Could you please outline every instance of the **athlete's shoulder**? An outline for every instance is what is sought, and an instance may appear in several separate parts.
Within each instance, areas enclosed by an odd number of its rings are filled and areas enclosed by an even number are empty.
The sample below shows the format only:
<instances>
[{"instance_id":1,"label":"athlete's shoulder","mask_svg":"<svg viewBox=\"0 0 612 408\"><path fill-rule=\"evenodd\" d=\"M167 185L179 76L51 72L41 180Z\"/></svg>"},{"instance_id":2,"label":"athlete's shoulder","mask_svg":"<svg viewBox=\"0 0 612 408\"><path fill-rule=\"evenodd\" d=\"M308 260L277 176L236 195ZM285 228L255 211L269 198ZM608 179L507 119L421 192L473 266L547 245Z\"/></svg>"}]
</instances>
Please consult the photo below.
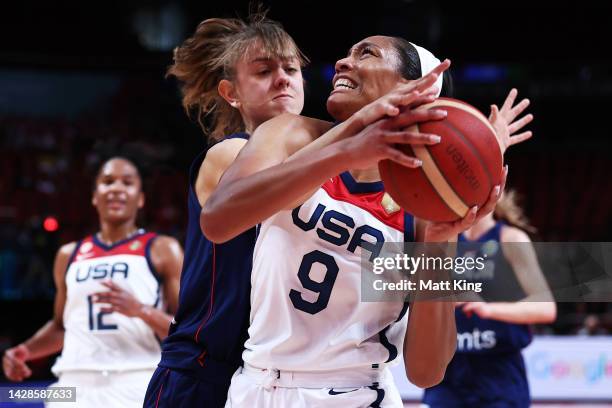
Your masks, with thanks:
<instances>
[{"instance_id":1,"label":"athlete's shoulder","mask_svg":"<svg viewBox=\"0 0 612 408\"><path fill-rule=\"evenodd\" d=\"M74 241L69 243L68 243L61 246L58 250L56 256L59 259L65 260L67 262L69 259L73 254L76 249L78 242Z\"/></svg>"},{"instance_id":2,"label":"athlete's shoulder","mask_svg":"<svg viewBox=\"0 0 612 408\"><path fill-rule=\"evenodd\" d=\"M173 275L179 275L183 260L183 250L178 240L173 237L165 235L157 235L154 241L152 242L150 252L150 258L155 268L163 278L166 278Z\"/></svg>"},{"instance_id":3,"label":"athlete's shoulder","mask_svg":"<svg viewBox=\"0 0 612 408\"><path fill-rule=\"evenodd\" d=\"M181 250L181 245L177 239L168 235L156 234L155 236L155 240L152 242L151 251L157 252L158 251L168 251Z\"/></svg>"},{"instance_id":4,"label":"athlete's shoulder","mask_svg":"<svg viewBox=\"0 0 612 408\"><path fill-rule=\"evenodd\" d=\"M219 167L228 167L248 141L246 140L248 139L236 137L237 138L227 138L215 144L208 149L200 170L204 168L205 164L209 165L212 164Z\"/></svg>"},{"instance_id":5,"label":"athlete's shoulder","mask_svg":"<svg viewBox=\"0 0 612 408\"><path fill-rule=\"evenodd\" d=\"M524 231L519 228L512 226L506 225L502 225L500 233L500 240L503 242L531 242L529 235Z\"/></svg>"},{"instance_id":6,"label":"athlete's shoulder","mask_svg":"<svg viewBox=\"0 0 612 408\"><path fill-rule=\"evenodd\" d=\"M58 250L56 254L54 265L54 274L57 281L62 281L64 275L73 255L77 248L78 242L71 242L61 246Z\"/></svg>"},{"instance_id":7,"label":"athlete's shoulder","mask_svg":"<svg viewBox=\"0 0 612 408\"><path fill-rule=\"evenodd\" d=\"M235 138L227 138L217 143L209 148L199 168L195 182L195 190L199 203L203 206L211 192L215 189L221 176L229 167L234 161L247 142L247 139L237 137Z\"/></svg>"}]
</instances>

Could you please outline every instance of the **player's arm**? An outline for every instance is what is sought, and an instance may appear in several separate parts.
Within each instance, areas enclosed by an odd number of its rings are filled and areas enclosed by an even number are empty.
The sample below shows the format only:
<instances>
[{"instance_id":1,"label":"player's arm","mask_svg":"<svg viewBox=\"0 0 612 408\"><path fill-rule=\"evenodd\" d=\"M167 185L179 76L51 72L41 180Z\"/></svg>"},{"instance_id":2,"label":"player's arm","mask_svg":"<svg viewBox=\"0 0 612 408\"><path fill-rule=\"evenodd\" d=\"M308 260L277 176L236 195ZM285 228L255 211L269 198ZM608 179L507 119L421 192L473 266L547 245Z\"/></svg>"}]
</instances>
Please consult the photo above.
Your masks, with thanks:
<instances>
[{"instance_id":1,"label":"player's arm","mask_svg":"<svg viewBox=\"0 0 612 408\"><path fill-rule=\"evenodd\" d=\"M330 123L295 115L285 114L272 119L258 127L246 146L221 180L223 188L217 189L203 208L200 221L202 230L208 238L215 242L224 242L243 232L283 209L294 208L305 200L326 180L349 168L364 168L376 164L378 160L389 158L411 167L418 165L416 160L405 155L391 146L395 143L409 143L432 144L438 142L432 136L398 131L418 121L440 119L445 116L445 111L427 110L414 114L411 109L434 99L436 90L431 88L437 79L451 64L447 59L422 79L400 84L389 93L361 109L346 121L330 129ZM368 143L342 143L347 137L365 133L371 138ZM378 123L384 117L398 119L385 128Z\"/></svg>"},{"instance_id":2,"label":"player's arm","mask_svg":"<svg viewBox=\"0 0 612 408\"><path fill-rule=\"evenodd\" d=\"M178 290L183 257L183 252L178 242L173 238L165 236L160 236L152 243L151 252L151 262L163 281L165 300L168 306L167 310L161 310L151 305L143 304L130 293L111 280L100 282L109 290L96 293L93 298L96 303L108 304L100 308L101 312L110 313L117 312L129 317L138 317L148 325L161 340L167 336L170 323L178 303Z\"/></svg>"},{"instance_id":3,"label":"player's arm","mask_svg":"<svg viewBox=\"0 0 612 408\"><path fill-rule=\"evenodd\" d=\"M518 302L492 302L488 303L478 302L469 302L461 306L464 313L474 313L483 318L493 319L510 323L521 324L550 323L556 319L556 306L540 267L534 248L528 235L523 231L517 228L509 226L503 226L501 233L502 249L505 258L510 264L518 281L527 297Z\"/></svg>"},{"instance_id":4,"label":"player's arm","mask_svg":"<svg viewBox=\"0 0 612 408\"><path fill-rule=\"evenodd\" d=\"M62 349L64 338L63 313L66 300L66 290L65 275L69 260L76 247L76 243L70 243L61 247L57 253L54 264L53 272L56 289L53 318L48 322L31 337L24 342L16 346L5 351L2 363L4 372L7 378L13 381L21 381L30 376L31 372L26 363L27 361L57 353Z\"/></svg>"},{"instance_id":5,"label":"player's arm","mask_svg":"<svg viewBox=\"0 0 612 408\"><path fill-rule=\"evenodd\" d=\"M178 296L179 292L180 276L183 260L183 251L178 241L174 238L166 236L160 236L152 243L151 250L151 261L156 270L163 280L163 295L166 306L166 311L155 308L153 305L142 305L137 315L140 318L152 328L161 340L167 336L170 323L178 307Z\"/></svg>"},{"instance_id":6,"label":"player's arm","mask_svg":"<svg viewBox=\"0 0 612 408\"><path fill-rule=\"evenodd\" d=\"M455 353L457 338L453 298L440 300L417 300L411 302L408 325L404 342L404 357L406 373L409 380L419 387L430 387L442 381L447 366ZM424 257L441 257L454 256L457 238L459 234L472 226L480 219L493 211L505 186L507 174L505 167L501 185L494 187L486 203L479 209L475 207L471 208L464 218L451 222L428 222L418 219L415 222L416 241L424 243L423 252ZM450 281L451 277L443 271L429 270L418 270L417 279L436 279L440 281L446 280Z\"/></svg>"},{"instance_id":7,"label":"player's arm","mask_svg":"<svg viewBox=\"0 0 612 408\"><path fill-rule=\"evenodd\" d=\"M337 169L330 156L317 154L310 156L305 160L286 162L290 155L317 138L322 133L331 127L330 123L295 115L283 114L268 121L258 127L236 159L224 174L219 186L204 204L200 219L201 228L205 235L214 242L224 242L247 230L273 214L285 208L309 191L316 188Z\"/></svg>"},{"instance_id":8,"label":"player's arm","mask_svg":"<svg viewBox=\"0 0 612 408\"><path fill-rule=\"evenodd\" d=\"M414 384L423 389L437 384L443 379L446 368L453 356L456 348L457 337L454 309L454 303L449 300L419 300L417 294L417 299L412 301L410 305L408 325L404 341L404 356L405 368L408 379ZM430 242L423 247L423 256L428 257L444 257L451 256L455 246L448 242L456 241L456 237L440 237L441 246L436 246L434 242L439 240L425 235L429 223L415 218L415 233L417 242ZM431 279L439 282L444 271L433 271L421 270L416 273L417 279Z\"/></svg>"},{"instance_id":9,"label":"player's arm","mask_svg":"<svg viewBox=\"0 0 612 408\"><path fill-rule=\"evenodd\" d=\"M195 185L195 191L199 202L202 207L207 203L209 197L216 189L222 176L234 161L240 152L246 146L247 140L240 138L233 138L224 140L209 148L199 170Z\"/></svg>"},{"instance_id":10,"label":"player's arm","mask_svg":"<svg viewBox=\"0 0 612 408\"><path fill-rule=\"evenodd\" d=\"M281 115L261 125L256 131L240 154L221 180L220 187L211 196L202 210L200 221L202 229L206 236L214 242L225 242L282 210L294 208L300 204L327 180L349 169L365 169L376 165L380 160L389 159L409 167L416 167L420 164L417 159L408 156L394 146L399 143L434 144L439 142L438 136L403 130L416 122L439 119L446 115L445 110L407 109L387 121L379 120L369 125L355 135L349 134L355 130L350 124L352 120L362 120L353 118L338 126L331 128L328 122L292 115ZM316 147L308 145L316 139ZM307 150L299 151L305 145Z\"/></svg>"}]
</instances>

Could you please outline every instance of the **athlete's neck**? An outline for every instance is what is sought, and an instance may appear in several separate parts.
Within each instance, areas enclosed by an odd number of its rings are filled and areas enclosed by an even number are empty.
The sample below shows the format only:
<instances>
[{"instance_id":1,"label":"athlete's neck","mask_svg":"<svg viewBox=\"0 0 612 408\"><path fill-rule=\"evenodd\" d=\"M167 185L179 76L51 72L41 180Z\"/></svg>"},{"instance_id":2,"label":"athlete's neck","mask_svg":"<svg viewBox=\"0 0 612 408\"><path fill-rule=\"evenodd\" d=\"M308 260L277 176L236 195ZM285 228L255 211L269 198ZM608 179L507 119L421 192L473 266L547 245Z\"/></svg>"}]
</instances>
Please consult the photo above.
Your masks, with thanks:
<instances>
[{"instance_id":1,"label":"athlete's neck","mask_svg":"<svg viewBox=\"0 0 612 408\"><path fill-rule=\"evenodd\" d=\"M120 224L113 224L106 222L101 222L101 228L97 235L99 240L108 245L112 245L115 243L128 238L134 235L139 231L133 220Z\"/></svg>"},{"instance_id":2,"label":"athlete's neck","mask_svg":"<svg viewBox=\"0 0 612 408\"><path fill-rule=\"evenodd\" d=\"M379 171L377 166L366 169L362 170L351 170L349 171L353 178L358 182L376 182L381 180Z\"/></svg>"},{"instance_id":3,"label":"athlete's neck","mask_svg":"<svg viewBox=\"0 0 612 408\"><path fill-rule=\"evenodd\" d=\"M492 228L494 227L496 222L493 217L492 212L479 221L474 225L463 233L465 237L470 240L476 240L480 238L484 234Z\"/></svg>"}]
</instances>

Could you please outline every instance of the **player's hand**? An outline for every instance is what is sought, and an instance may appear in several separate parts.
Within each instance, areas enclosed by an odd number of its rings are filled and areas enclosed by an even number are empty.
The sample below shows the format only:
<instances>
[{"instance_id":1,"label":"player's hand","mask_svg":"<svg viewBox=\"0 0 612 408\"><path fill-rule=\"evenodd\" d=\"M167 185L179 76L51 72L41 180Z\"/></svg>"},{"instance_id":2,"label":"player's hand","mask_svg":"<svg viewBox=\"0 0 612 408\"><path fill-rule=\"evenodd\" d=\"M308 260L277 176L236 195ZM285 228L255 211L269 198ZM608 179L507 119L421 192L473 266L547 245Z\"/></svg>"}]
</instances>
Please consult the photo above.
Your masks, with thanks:
<instances>
[{"instance_id":1,"label":"player's hand","mask_svg":"<svg viewBox=\"0 0 612 408\"><path fill-rule=\"evenodd\" d=\"M5 376L10 380L20 382L32 375L32 373L26 363L30 355L28 348L25 345L21 344L6 350L2 359L2 365Z\"/></svg>"},{"instance_id":2,"label":"player's hand","mask_svg":"<svg viewBox=\"0 0 612 408\"><path fill-rule=\"evenodd\" d=\"M531 102L526 98L522 100L518 104L514 105L518 91L513 88L509 93L500 110L496 105L491 105L491 112L489 117L489 121L495 130L497 138L503 154L509 147L515 144L520 143L532 137L532 131L525 131L517 134L517 132L533 120L533 115L529 114L517 119L525 110Z\"/></svg>"},{"instance_id":3,"label":"player's hand","mask_svg":"<svg viewBox=\"0 0 612 408\"><path fill-rule=\"evenodd\" d=\"M486 319L490 319L492 316L491 308L489 304L485 302L466 302L461 305L461 310L467 317L471 317L474 313L481 318Z\"/></svg>"},{"instance_id":4,"label":"player's hand","mask_svg":"<svg viewBox=\"0 0 612 408\"><path fill-rule=\"evenodd\" d=\"M406 83L401 83L388 93L360 109L351 120L357 121L359 130L383 118L396 116L401 112L403 107L415 107L434 101L439 90L435 86L436 81L450 66L450 60L446 59L426 75L416 80L410 81Z\"/></svg>"},{"instance_id":5,"label":"player's hand","mask_svg":"<svg viewBox=\"0 0 612 408\"><path fill-rule=\"evenodd\" d=\"M354 136L339 141L334 144L338 152L338 159L343 161L344 169L366 169L377 165L379 161L389 159L407 167L415 168L421 166L421 160L406 154L397 148L396 144L433 145L440 142L440 136L431 134L421 133L415 130L406 129L418 122L443 119L447 115L446 111L439 109L411 108L407 107L398 115L391 118L380 120L370 125Z\"/></svg>"},{"instance_id":6,"label":"player's hand","mask_svg":"<svg viewBox=\"0 0 612 408\"><path fill-rule=\"evenodd\" d=\"M106 313L117 312L129 317L139 317L143 306L130 292L126 291L116 284L111 280L107 280L100 283L111 290L108 291L100 292L93 294L93 301L96 303L104 303L110 306L101 307L101 311Z\"/></svg>"},{"instance_id":7,"label":"player's hand","mask_svg":"<svg viewBox=\"0 0 612 408\"><path fill-rule=\"evenodd\" d=\"M494 210L498 201L501 197L505 187L509 167L505 166L504 169L501 184L493 188L486 203L479 210L476 206L471 208L463 218L452 222L429 222L425 228L425 242L446 242L454 238L458 235L471 227L485 216Z\"/></svg>"}]
</instances>

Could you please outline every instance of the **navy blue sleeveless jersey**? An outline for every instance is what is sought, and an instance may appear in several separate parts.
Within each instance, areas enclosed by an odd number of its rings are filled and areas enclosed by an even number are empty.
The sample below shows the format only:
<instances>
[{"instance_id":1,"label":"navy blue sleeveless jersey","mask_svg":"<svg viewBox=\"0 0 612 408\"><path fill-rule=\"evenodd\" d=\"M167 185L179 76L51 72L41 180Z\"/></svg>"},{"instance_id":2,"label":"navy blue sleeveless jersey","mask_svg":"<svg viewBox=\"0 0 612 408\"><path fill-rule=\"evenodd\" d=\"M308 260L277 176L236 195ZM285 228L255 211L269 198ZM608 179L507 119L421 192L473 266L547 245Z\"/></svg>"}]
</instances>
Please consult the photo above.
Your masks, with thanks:
<instances>
[{"instance_id":1,"label":"navy blue sleeveless jersey","mask_svg":"<svg viewBox=\"0 0 612 408\"><path fill-rule=\"evenodd\" d=\"M219 384L229 384L232 375L242 362L242 354L249 324L250 302L250 279L253 253L256 237L255 227L222 244L213 244L203 234L200 228L200 217L201 207L195 191L195 182L205 153L201 153L192 164L189 175L188 220L184 260L180 282L179 305L168 335L162 345L162 356L159 367L182 370L204 380ZM246 133L238 133L227 138L249 138Z\"/></svg>"},{"instance_id":2,"label":"navy blue sleeveless jersey","mask_svg":"<svg viewBox=\"0 0 612 408\"><path fill-rule=\"evenodd\" d=\"M483 282L481 295L485 301L518 301L526 296L511 266L503 254L500 235L504 223L498 222L493 227L475 241L470 242L461 234L458 239L462 246L467 246L473 257L482 257L486 254L485 268L481 273L464 276L467 280ZM456 312L456 320L458 336L457 353L468 353L487 354L519 351L530 343L532 339L531 331L528 325L507 323L495 320L483 319L476 315L468 316L458 308Z\"/></svg>"},{"instance_id":3,"label":"navy blue sleeveless jersey","mask_svg":"<svg viewBox=\"0 0 612 408\"><path fill-rule=\"evenodd\" d=\"M457 307L456 311L457 337L457 349L455 355L447 368L444 379L439 385L425 390L423 402L431 407L529 407L530 399L525 368L521 350L531 342L532 338L529 326L481 318L476 315L468 316ZM472 257L487 255L485 270L461 277L473 281L483 282L481 297L485 300L500 299L500 293L509 301L517 301L525 295L510 265L504 256L500 244L500 234L504 223L498 222L495 226L484 234L476 241L470 242L461 234L459 240L464 245L468 245L468 249L459 255ZM507 299L510 294L514 299Z\"/></svg>"}]
</instances>

